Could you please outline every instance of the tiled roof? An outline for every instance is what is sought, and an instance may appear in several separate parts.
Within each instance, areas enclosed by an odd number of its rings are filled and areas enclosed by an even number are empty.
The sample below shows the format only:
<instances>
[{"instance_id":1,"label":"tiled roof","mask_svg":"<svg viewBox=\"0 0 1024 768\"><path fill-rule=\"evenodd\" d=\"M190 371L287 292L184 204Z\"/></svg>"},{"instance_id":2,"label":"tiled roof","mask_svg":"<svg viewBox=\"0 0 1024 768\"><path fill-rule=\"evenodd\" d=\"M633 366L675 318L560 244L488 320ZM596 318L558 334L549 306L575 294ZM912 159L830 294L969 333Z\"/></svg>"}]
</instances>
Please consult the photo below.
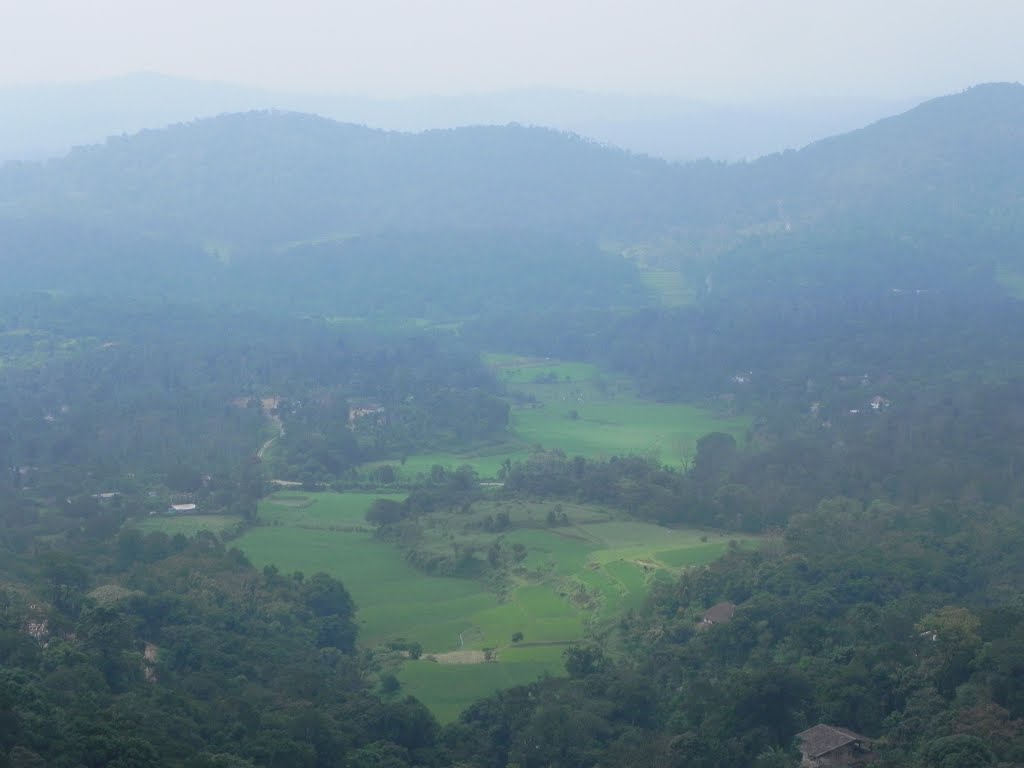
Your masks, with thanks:
<instances>
[{"instance_id":1,"label":"tiled roof","mask_svg":"<svg viewBox=\"0 0 1024 768\"><path fill-rule=\"evenodd\" d=\"M703 615L703 621L711 623L721 623L729 621L734 616L736 609L736 605L730 602L724 602L715 605L708 609Z\"/></svg>"},{"instance_id":2,"label":"tiled roof","mask_svg":"<svg viewBox=\"0 0 1024 768\"><path fill-rule=\"evenodd\" d=\"M805 755L811 758L816 758L853 742L867 742L871 739L842 728L823 724L819 724L795 736L800 740L800 751Z\"/></svg>"}]
</instances>

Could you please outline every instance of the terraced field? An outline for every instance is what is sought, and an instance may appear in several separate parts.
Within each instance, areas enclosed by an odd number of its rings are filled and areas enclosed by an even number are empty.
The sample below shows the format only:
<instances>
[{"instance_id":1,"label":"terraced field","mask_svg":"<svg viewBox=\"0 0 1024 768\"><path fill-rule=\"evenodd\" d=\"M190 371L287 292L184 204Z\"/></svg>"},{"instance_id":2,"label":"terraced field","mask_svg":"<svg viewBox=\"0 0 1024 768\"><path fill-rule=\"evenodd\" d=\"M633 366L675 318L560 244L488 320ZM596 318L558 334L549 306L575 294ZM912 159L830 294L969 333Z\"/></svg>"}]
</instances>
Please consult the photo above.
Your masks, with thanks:
<instances>
[{"instance_id":1,"label":"terraced field","mask_svg":"<svg viewBox=\"0 0 1024 768\"><path fill-rule=\"evenodd\" d=\"M652 580L675 572L680 566L709 561L724 552L728 541L719 535L617 519L608 511L581 505L558 505L567 523L552 528L545 522L553 505L503 501L478 502L470 515L430 516L422 521L426 534L419 547L441 549L472 545L482 551L500 535L507 546L522 544L526 557L509 569L506 587L500 594L477 580L426 575L409 564L398 547L377 538L362 518L377 494L278 492L260 503L260 516L265 525L247 531L236 543L257 566L272 564L284 572L326 572L343 580L359 607L360 643L371 648L399 639L419 642L425 651L422 659L406 661L397 675L405 692L419 697L442 720L451 720L469 703L502 687L529 682L544 674L563 674L561 655L567 644L582 639L589 625L609 620L622 610L640 605ZM509 528L501 533L483 533L474 523L499 511L508 515ZM448 663L450 651L486 651L492 660L479 653L470 658L482 663Z\"/></svg>"},{"instance_id":2,"label":"terraced field","mask_svg":"<svg viewBox=\"0 0 1024 768\"><path fill-rule=\"evenodd\" d=\"M397 466L400 478L408 480L429 472L433 465L453 467L469 463L483 479L495 479L504 460L525 460L534 446L562 450L567 454L596 459L629 454L656 454L664 464L680 465L693 457L698 438L715 431L732 433L741 442L750 423L744 418L726 417L695 405L655 402L637 397L628 378L612 375L591 364L505 354L487 354L485 360L508 390L513 407L508 438L494 445L476 447L462 451L440 452L410 456L399 466L397 460L386 462ZM513 393L533 398L532 402L519 404Z\"/></svg>"},{"instance_id":3,"label":"terraced field","mask_svg":"<svg viewBox=\"0 0 1024 768\"><path fill-rule=\"evenodd\" d=\"M155 515L131 524L136 528L146 533L155 532L162 532L172 536L179 534L187 536L192 536L201 531L207 531L217 534L228 531L232 532L238 529L242 521L238 516L224 515Z\"/></svg>"}]
</instances>

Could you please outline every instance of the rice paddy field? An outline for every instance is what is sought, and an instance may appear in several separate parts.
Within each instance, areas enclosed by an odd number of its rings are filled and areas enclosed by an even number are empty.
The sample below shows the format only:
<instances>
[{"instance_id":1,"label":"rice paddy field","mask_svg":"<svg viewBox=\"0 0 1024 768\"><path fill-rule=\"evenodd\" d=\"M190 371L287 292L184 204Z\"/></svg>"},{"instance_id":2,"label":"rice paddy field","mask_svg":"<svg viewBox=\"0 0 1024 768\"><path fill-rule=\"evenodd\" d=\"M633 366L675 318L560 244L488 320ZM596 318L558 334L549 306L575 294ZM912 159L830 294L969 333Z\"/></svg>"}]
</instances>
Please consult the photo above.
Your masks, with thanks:
<instances>
[{"instance_id":1,"label":"rice paddy field","mask_svg":"<svg viewBox=\"0 0 1024 768\"><path fill-rule=\"evenodd\" d=\"M522 558L502 566L501 579L482 580L429 575L409 564L401 547L376 537L363 516L376 498L404 499L402 494L332 493L282 490L261 501L259 509L260 525L245 532L236 543L258 567L273 565L283 572L325 572L342 580L357 604L361 646L378 649L398 640L421 643L425 655L402 662L397 674L403 692L420 698L442 721L450 721L475 700L509 686L528 683L545 674L563 674L562 654L568 645L611 622L624 611L640 607L654 579L669 578L683 568L712 561L725 551L729 542L718 533L673 529L623 518L615 512L582 505L559 504L560 524L552 526L548 518L554 504L501 500L499 496L474 504L470 514L437 514L418 519L423 534L415 546L418 554L441 558L469 549L481 560L500 535L481 524L502 512L509 524L500 533L503 548L519 547ZM630 382L585 363L491 353L484 359L505 387L513 407L509 434L501 443L454 452L422 454L390 462L407 482L439 465L451 468L470 463L484 480L496 480L503 462L526 459L537 446L595 459L627 454L655 455L665 464L682 464L693 456L697 439L712 431L727 431L742 439L748 425L742 418L724 418L697 406L651 402L637 397ZM159 516L138 523L142 529L191 535L200 530L234 531L239 520L214 516Z\"/></svg>"},{"instance_id":2,"label":"rice paddy field","mask_svg":"<svg viewBox=\"0 0 1024 768\"><path fill-rule=\"evenodd\" d=\"M643 269L641 273L641 278L645 284L664 306L677 307L695 304L697 300L697 292L688 282L681 272L672 270L652 269Z\"/></svg>"},{"instance_id":3,"label":"rice paddy field","mask_svg":"<svg viewBox=\"0 0 1024 768\"><path fill-rule=\"evenodd\" d=\"M378 494L344 493L301 493L281 491L261 501L259 512L263 525L249 530L235 542L258 567L271 564L284 572L327 573L342 580L358 606L361 646L374 647L399 639L419 642L425 651L422 659L405 661L397 675L404 693L418 697L443 721L451 721L468 704L499 689L532 681L545 674L563 674L562 653L567 645L584 637L587 629L641 603L652 580L718 557L729 544L721 535L618 519L608 511L582 505L560 505L568 522L551 528L545 523L551 504L491 500L475 504L471 516L435 515L423 520L425 548L475 544L484 549L498 535L482 533L474 521L502 511L509 516L509 528L500 534L508 545L523 544L526 557L509 571L509 582L500 595L479 580L426 575L409 564L398 547L375 537L363 516Z\"/></svg>"},{"instance_id":4,"label":"rice paddy field","mask_svg":"<svg viewBox=\"0 0 1024 768\"><path fill-rule=\"evenodd\" d=\"M201 531L207 531L217 534L236 531L242 523L241 519L235 516L223 515L156 515L131 523L134 527L146 533L163 532L170 536L180 534L191 537Z\"/></svg>"},{"instance_id":5,"label":"rice paddy field","mask_svg":"<svg viewBox=\"0 0 1024 768\"><path fill-rule=\"evenodd\" d=\"M597 459L629 454L656 454L664 464L679 465L694 457L697 439L711 432L729 432L742 442L750 423L744 418L722 416L706 408L682 403L661 403L637 397L628 378L610 375L593 364L505 354L486 354L483 359L506 388L513 403L509 436L501 443L459 451L430 453L408 457L399 467L397 461L385 462L397 466L400 478L413 481L419 473L428 473L434 464L452 468L466 463L474 467L482 479L495 479L503 461L526 459L534 447L563 450L567 455ZM534 400L526 404L511 395L517 393Z\"/></svg>"}]
</instances>

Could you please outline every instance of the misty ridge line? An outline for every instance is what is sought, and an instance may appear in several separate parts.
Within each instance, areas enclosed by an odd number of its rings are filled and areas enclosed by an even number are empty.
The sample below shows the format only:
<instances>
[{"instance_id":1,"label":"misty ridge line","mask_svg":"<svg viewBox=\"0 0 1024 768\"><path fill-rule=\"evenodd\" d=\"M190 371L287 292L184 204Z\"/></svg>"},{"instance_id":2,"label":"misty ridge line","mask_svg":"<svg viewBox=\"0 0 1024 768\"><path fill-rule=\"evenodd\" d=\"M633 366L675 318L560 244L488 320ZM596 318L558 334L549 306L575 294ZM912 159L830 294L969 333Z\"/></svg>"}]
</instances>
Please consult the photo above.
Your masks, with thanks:
<instances>
[{"instance_id":1,"label":"misty ridge line","mask_svg":"<svg viewBox=\"0 0 1024 768\"><path fill-rule=\"evenodd\" d=\"M923 103L903 114L790 151L747 162L669 162L549 128L509 125L391 133L304 113L269 111L227 114L111 138L44 163L10 163L0 170L0 256L13 267L6 291L80 287L79 280L102 292L234 295L239 302L270 301L275 288L289 282L295 302L328 313L343 305L402 312L415 305L423 316L473 315L491 303L581 307L638 306L656 299L645 279L669 302L716 301L732 292L762 298L774 292L833 285L842 272L829 263L841 256L850 272L842 281L869 295L909 286L915 289L975 286L1011 261L1019 226L1011 210L1020 192L1024 88L1016 84L988 84ZM452 294L454 278L488 286L492 293ZM735 278L760 274L758 291ZM412 284L396 291L396 273L411 276ZM510 263L522 267L515 282L506 277ZM949 257L940 262L927 256L933 248ZM344 301L330 286L347 286Z\"/></svg>"},{"instance_id":2,"label":"misty ridge line","mask_svg":"<svg viewBox=\"0 0 1024 768\"><path fill-rule=\"evenodd\" d=\"M911 107L912 101L864 100L792 103L719 103L653 94L599 93L546 87L453 96L423 96L385 99L362 96L282 92L144 73L96 81L1 88L0 98L0 161L56 157L76 145L97 143L110 136L136 132L228 113L270 109L316 114L339 121L404 132L475 125L503 125L511 123L554 128L642 154L683 161L704 158L732 161L753 158L790 148L797 148L827 136L848 131Z\"/></svg>"}]
</instances>

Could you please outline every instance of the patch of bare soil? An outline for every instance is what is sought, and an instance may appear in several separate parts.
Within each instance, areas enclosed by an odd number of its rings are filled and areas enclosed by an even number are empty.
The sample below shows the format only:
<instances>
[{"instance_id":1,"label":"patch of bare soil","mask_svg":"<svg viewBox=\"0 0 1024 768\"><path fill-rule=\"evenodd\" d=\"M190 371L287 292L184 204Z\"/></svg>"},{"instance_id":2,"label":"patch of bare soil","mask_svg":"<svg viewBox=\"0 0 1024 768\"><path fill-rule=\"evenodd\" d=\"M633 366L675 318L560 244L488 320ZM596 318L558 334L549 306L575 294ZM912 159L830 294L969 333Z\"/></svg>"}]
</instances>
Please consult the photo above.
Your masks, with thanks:
<instances>
[{"instance_id":1,"label":"patch of bare soil","mask_svg":"<svg viewBox=\"0 0 1024 768\"><path fill-rule=\"evenodd\" d=\"M478 664L485 663L496 660L489 658L484 651L476 650L462 650L436 654L429 654L423 658L443 664Z\"/></svg>"}]
</instances>

